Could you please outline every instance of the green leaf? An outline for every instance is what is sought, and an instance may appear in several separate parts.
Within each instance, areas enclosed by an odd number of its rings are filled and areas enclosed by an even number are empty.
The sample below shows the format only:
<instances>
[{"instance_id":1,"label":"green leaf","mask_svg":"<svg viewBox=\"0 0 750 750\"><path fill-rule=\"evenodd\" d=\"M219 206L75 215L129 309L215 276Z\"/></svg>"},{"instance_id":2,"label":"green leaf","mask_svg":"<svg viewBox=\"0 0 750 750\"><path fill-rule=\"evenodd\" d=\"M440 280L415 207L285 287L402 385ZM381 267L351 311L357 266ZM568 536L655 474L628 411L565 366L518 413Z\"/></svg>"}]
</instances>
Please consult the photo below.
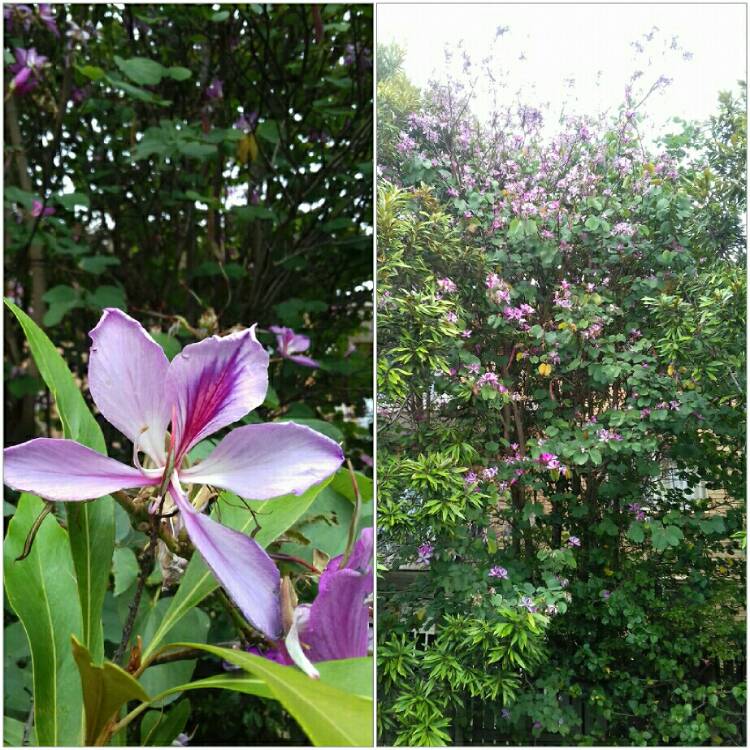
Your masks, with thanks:
<instances>
[{"instance_id":1,"label":"green leaf","mask_svg":"<svg viewBox=\"0 0 750 750\"><path fill-rule=\"evenodd\" d=\"M91 65L86 65L82 66L76 66L76 70L89 79L95 81L101 80L105 75L105 71L99 67Z\"/></svg>"},{"instance_id":2,"label":"green leaf","mask_svg":"<svg viewBox=\"0 0 750 750\"><path fill-rule=\"evenodd\" d=\"M102 310L108 307L113 307L125 310L127 307L126 298L124 290L117 286L111 285L103 285L97 287L94 292L87 292L86 301L89 306Z\"/></svg>"},{"instance_id":3,"label":"green leaf","mask_svg":"<svg viewBox=\"0 0 750 750\"><path fill-rule=\"evenodd\" d=\"M154 339L162 348L170 362L182 349L182 344L177 338L161 332L151 334Z\"/></svg>"},{"instance_id":4,"label":"green leaf","mask_svg":"<svg viewBox=\"0 0 750 750\"><path fill-rule=\"evenodd\" d=\"M136 57L125 59L115 55L114 60L119 69L133 82L140 85L155 85L159 84L166 71L160 63L143 57Z\"/></svg>"},{"instance_id":5,"label":"green leaf","mask_svg":"<svg viewBox=\"0 0 750 750\"><path fill-rule=\"evenodd\" d=\"M371 699L373 694L373 663L371 658L354 658L315 663L320 675L321 682L332 685L348 693ZM243 674L221 674L171 687L156 697L162 698L169 694L173 694L191 690L211 688L216 689L225 689L266 698L275 699L275 695L263 680Z\"/></svg>"},{"instance_id":6,"label":"green leaf","mask_svg":"<svg viewBox=\"0 0 750 750\"><path fill-rule=\"evenodd\" d=\"M50 306L43 319L44 325L50 327L55 325L61 321L67 312L82 305L80 291L69 286L65 285L57 285L48 291L43 298Z\"/></svg>"},{"instance_id":7,"label":"green leaf","mask_svg":"<svg viewBox=\"0 0 750 750\"><path fill-rule=\"evenodd\" d=\"M190 715L190 701L186 699L179 703L167 712L161 711L150 711L145 714L142 720L140 729L142 746L152 746L165 747L170 746L175 739L183 730Z\"/></svg>"},{"instance_id":8,"label":"green leaf","mask_svg":"<svg viewBox=\"0 0 750 750\"><path fill-rule=\"evenodd\" d=\"M589 216L585 222L585 228L591 231L594 231L599 228L600 224L600 219L595 216Z\"/></svg>"},{"instance_id":9,"label":"green leaf","mask_svg":"<svg viewBox=\"0 0 750 750\"><path fill-rule=\"evenodd\" d=\"M266 683L259 679L243 674L221 674L175 686L162 693L160 697L166 697L167 693L172 694L191 690L211 688L216 689L226 689L241 693L255 695L261 697L274 699L274 697Z\"/></svg>"},{"instance_id":10,"label":"green leaf","mask_svg":"<svg viewBox=\"0 0 750 750\"><path fill-rule=\"evenodd\" d=\"M256 132L257 136L266 140L274 144L278 143L280 136L279 127L276 121L272 120L266 120L258 125Z\"/></svg>"},{"instance_id":11,"label":"green leaf","mask_svg":"<svg viewBox=\"0 0 750 750\"><path fill-rule=\"evenodd\" d=\"M173 645L204 650L240 667L264 680L274 695L288 712L293 716L316 746L348 746L363 747L373 745L373 701L358 695L353 695L330 685L322 680L312 680L295 667L283 666L262 657L236 650L201 644L181 643Z\"/></svg>"},{"instance_id":12,"label":"green leaf","mask_svg":"<svg viewBox=\"0 0 750 750\"><path fill-rule=\"evenodd\" d=\"M3 742L4 746L19 747L23 746L24 723L7 715L3 717ZM38 744L34 742L30 744Z\"/></svg>"},{"instance_id":13,"label":"green leaf","mask_svg":"<svg viewBox=\"0 0 750 750\"><path fill-rule=\"evenodd\" d=\"M139 565L135 553L128 547L119 547L114 550L113 564L114 584L114 596L118 596L129 589L132 584L136 581L139 571Z\"/></svg>"},{"instance_id":14,"label":"green leaf","mask_svg":"<svg viewBox=\"0 0 750 750\"><path fill-rule=\"evenodd\" d=\"M210 20L213 22L222 22L228 19L230 15L230 11L226 10L221 10L223 11L218 11L212 14Z\"/></svg>"},{"instance_id":15,"label":"green leaf","mask_svg":"<svg viewBox=\"0 0 750 750\"><path fill-rule=\"evenodd\" d=\"M146 691L153 696L157 696L175 685L188 682L191 678L197 661L193 659L161 664L147 668L141 676L140 681ZM196 641L206 642L211 621L207 613L199 608L193 607L171 626L164 636L165 642L170 642L190 638ZM142 636L144 646L151 643L154 635L160 627L172 604L171 598L162 598L148 610L144 618L139 624L138 631ZM177 699L178 691L172 691L167 699L160 701L154 700L155 704L165 705Z\"/></svg>"},{"instance_id":16,"label":"green leaf","mask_svg":"<svg viewBox=\"0 0 750 750\"><path fill-rule=\"evenodd\" d=\"M177 150L185 156L198 159L203 160L217 153L217 147L214 145L201 143L196 141L186 141L182 140L177 142Z\"/></svg>"},{"instance_id":17,"label":"green leaf","mask_svg":"<svg viewBox=\"0 0 750 750\"><path fill-rule=\"evenodd\" d=\"M179 66L174 66L166 69L166 74L174 80L181 81L187 80L192 77L192 71L187 68Z\"/></svg>"},{"instance_id":18,"label":"green leaf","mask_svg":"<svg viewBox=\"0 0 750 750\"><path fill-rule=\"evenodd\" d=\"M719 516L710 516L712 517L700 519L699 524L701 531L706 534L719 534L724 533L726 529L723 517Z\"/></svg>"},{"instance_id":19,"label":"green leaf","mask_svg":"<svg viewBox=\"0 0 750 750\"><path fill-rule=\"evenodd\" d=\"M4 200L10 202L15 202L30 210L36 197L35 193L28 192L14 186L6 186L4 189Z\"/></svg>"},{"instance_id":20,"label":"green leaf","mask_svg":"<svg viewBox=\"0 0 750 750\"><path fill-rule=\"evenodd\" d=\"M5 712L20 716L27 717L32 706L31 699L33 688L31 653L26 634L21 621L16 621L4 628L3 639L3 705Z\"/></svg>"},{"instance_id":21,"label":"green leaf","mask_svg":"<svg viewBox=\"0 0 750 750\"><path fill-rule=\"evenodd\" d=\"M347 468L341 468L335 473L329 487L353 502L355 501L355 496L350 474ZM360 472L355 471L354 475L363 502L369 502L373 500L374 485L373 480Z\"/></svg>"},{"instance_id":22,"label":"green leaf","mask_svg":"<svg viewBox=\"0 0 750 750\"><path fill-rule=\"evenodd\" d=\"M90 208L90 202L89 197L85 194L75 192L71 193L63 194L56 196L56 201L67 210L72 210L78 207Z\"/></svg>"},{"instance_id":23,"label":"green leaf","mask_svg":"<svg viewBox=\"0 0 750 750\"><path fill-rule=\"evenodd\" d=\"M43 300L49 304L56 303L63 303L75 301L79 299L80 292L72 287L65 285L57 285L46 292L43 296Z\"/></svg>"},{"instance_id":24,"label":"green leaf","mask_svg":"<svg viewBox=\"0 0 750 750\"><path fill-rule=\"evenodd\" d=\"M332 557L342 554L345 548L347 531L350 525L354 509L352 501L335 491L329 485L317 497L307 513L296 523L294 528L297 534L291 537L292 541L286 542L281 546L281 552L299 557L313 563L313 549L317 549ZM367 506L364 507L360 521L359 528L366 524L372 524L371 518L367 518Z\"/></svg>"},{"instance_id":25,"label":"green leaf","mask_svg":"<svg viewBox=\"0 0 750 750\"><path fill-rule=\"evenodd\" d=\"M70 304L62 303L55 303L50 306L44 315L43 322L45 326L52 327L60 323L65 316L70 310L80 306L80 302L75 302Z\"/></svg>"},{"instance_id":26,"label":"green leaf","mask_svg":"<svg viewBox=\"0 0 750 750\"><path fill-rule=\"evenodd\" d=\"M86 745L102 744L99 739L104 729L120 708L130 700L148 701L149 697L135 678L114 663L107 661L101 666L94 665L90 653L75 637L71 636L73 654L79 670L86 716Z\"/></svg>"},{"instance_id":27,"label":"green leaf","mask_svg":"<svg viewBox=\"0 0 750 750\"><path fill-rule=\"evenodd\" d=\"M144 646L143 661L150 657L164 641L166 635L188 612L216 589L219 584L197 552L190 561L178 589L154 634ZM255 537L255 541L265 548L291 526L308 508L330 479L310 488L303 495L289 495L266 501L250 501L251 506L258 516L262 526ZM247 534L253 531L255 524L253 517L238 498L230 493L223 492L215 506L212 517L220 511L222 524Z\"/></svg>"},{"instance_id":28,"label":"green leaf","mask_svg":"<svg viewBox=\"0 0 750 750\"><path fill-rule=\"evenodd\" d=\"M65 503L68 525L68 536L74 562L83 619L83 641L97 661L103 658L103 640L101 616L104 596L109 584L109 575L114 547L114 502L109 496L93 502ZM106 455L104 439L100 427L86 405L85 401L64 360L42 330L20 308L6 300L6 304L23 328L32 354L41 375L53 396L63 427L65 437L79 442Z\"/></svg>"},{"instance_id":29,"label":"green leaf","mask_svg":"<svg viewBox=\"0 0 750 750\"><path fill-rule=\"evenodd\" d=\"M348 693L372 699L373 695L373 660L369 657L363 657L320 662L315 665L320 674L320 680Z\"/></svg>"},{"instance_id":30,"label":"green leaf","mask_svg":"<svg viewBox=\"0 0 750 750\"><path fill-rule=\"evenodd\" d=\"M233 213L240 222L245 222L257 220L271 220L275 219L275 213L270 209L260 205L251 205L233 208Z\"/></svg>"},{"instance_id":31,"label":"green leaf","mask_svg":"<svg viewBox=\"0 0 750 750\"><path fill-rule=\"evenodd\" d=\"M683 533L679 528L673 525L664 526L661 522L657 521L650 524L652 535L652 544L655 550L659 552L663 551L669 547L677 546L683 538Z\"/></svg>"},{"instance_id":32,"label":"green leaf","mask_svg":"<svg viewBox=\"0 0 750 750\"><path fill-rule=\"evenodd\" d=\"M521 219L515 217L511 222L509 227L508 234L509 239L518 239L524 236L524 226Z\"/></svg>"},{"instance_id":33,"label":"green leaf","mask_svg":"<svg viewBox=\"0 0 750 750\"><path fill-rule=\"evenodd\" d=\"M3 552L5 588L10 605L21 621L29 642L32 656L35 727L39 744L50 746L76 746L82 744L84 737L82 694L77 670L70 647L70 635L82 633L81 610L76 589L75 574L67 533L50 513L41 523L29 556L21 561L16 561L23 548L29 530L44 506L43 501L33 495L22 493L17 510L9 524Z\"/></svg>"},{"instance_id":34,"label":"green leaf","mask_svg":"<svg viewBox=\"0 0 750 750\"><path fill-rule=\"evenodd\" d=\"M263 407L271 409L275 409L279 407L280 401L277 393L275 389L271 386L269 386L263 403Z\"/></svg>"},{"instance_id":35,"label":"green leaf","mask_svg":"<svg viewBox=\"0 0 750 750\"><path fill-rule=\"evenodd\" d=\"M643 523L634 520L631 524L627 533L628 537L634 542L639 544L644 541L644 534Z\"/></svg>"},{"instance_id":36,"label":"green leaf","mask_svg":"<svg viewBox=\"0 0 750 750\"><path fill-rule=\"evenodd\" d=\"M172 103L166 100L162 100L157 96L146 90L133 85L112 74L108 74L105 79L111 86L127 94L133 98L143 102L155 104L159 106L167 106Z\"/></svg>"},{"instance_id":37,"label":"green leaf","mask_svg":"<svg viewBox=\"0 0 750 750\"><path fill-rule=\"evenodd\" d=\"M79 264L81 269L89 273L97 274L101 274L111 266L116 266L120 264L120 260L113 256L97 255L95 256L88 256L81 259Z\"/></svg>"}]
</instances>

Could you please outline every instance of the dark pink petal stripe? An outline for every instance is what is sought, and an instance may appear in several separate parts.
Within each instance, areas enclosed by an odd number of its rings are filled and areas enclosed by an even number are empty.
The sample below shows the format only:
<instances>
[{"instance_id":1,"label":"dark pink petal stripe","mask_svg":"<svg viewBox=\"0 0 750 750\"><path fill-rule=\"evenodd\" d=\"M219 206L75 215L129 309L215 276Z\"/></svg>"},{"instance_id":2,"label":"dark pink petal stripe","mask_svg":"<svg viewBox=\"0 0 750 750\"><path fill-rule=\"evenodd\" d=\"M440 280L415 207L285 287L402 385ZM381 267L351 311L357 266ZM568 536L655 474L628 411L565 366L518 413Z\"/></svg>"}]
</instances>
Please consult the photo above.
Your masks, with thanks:
<instances>
[{"instance_id":1,"label":"dark pink petal stripe","mask_svg":"<svg viewBox=\"0 0 750 750\"><path fill-rule=\"evenodd\" d=\"M166 389L168 402L176 408L176 418L173 425L177 447L177 466L193 445L218 430L240 419L263 402L268 386L268 355L256 338L254 328L223 337L215 336L187 347L171 362L167 376Z\"/></svg>"}]
</instances>

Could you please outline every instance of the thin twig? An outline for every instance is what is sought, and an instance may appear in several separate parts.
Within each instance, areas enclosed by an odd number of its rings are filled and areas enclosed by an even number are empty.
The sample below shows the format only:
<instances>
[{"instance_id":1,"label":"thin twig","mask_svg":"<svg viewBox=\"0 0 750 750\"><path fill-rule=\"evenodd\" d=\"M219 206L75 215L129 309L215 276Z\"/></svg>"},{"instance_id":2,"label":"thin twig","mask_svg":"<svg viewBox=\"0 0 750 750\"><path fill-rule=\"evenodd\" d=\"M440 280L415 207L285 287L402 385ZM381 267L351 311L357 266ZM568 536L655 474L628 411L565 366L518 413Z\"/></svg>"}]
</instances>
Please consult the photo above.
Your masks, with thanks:
<instances>
[{"instance_id":1,"label":"thin twig","mask_svg":"<svg viewBox=\"0 0 750 750\"><path fill-rule=\"evenodd\" d=\"M158 512L151 517L151 526L149 542L143 555L135 593L129 607L128 616L123 631L121 641L113 657L112 661L116 663L120 662L131 636L136 617L140 604L146 580L150 572L150 568L155 559L155 554L161 522L161 514L165 497L162 492Z\"/></svg>"},{"instance_id":2,"label":"thin twig","mask_svg":"<svg viewBox=\"0 0 750 750\"><path fill-rule=\"evenodd\" d=\"M120 662L130 638L140 604L145 584L149 571L148 561L153 559L151 552L151 542L150 540L141 564L141 568L137 582L135 594L129 606L128 615L123 631L121 641L114 654L112 661L116 663Z\"/></svg>"},{"instance_id":3,"label":"thin twig","mask_svg":"<svg viewBox=\"0 0 750 750\"><path fill-rule=\"evenodd\" d=\"M306 568L315 574L319 575L321 571L313 565L312 565L302 558L291 555L279 553L269 553L269 555L272 559L281 561L294 562Z\"/></svg>"}]
</instances>

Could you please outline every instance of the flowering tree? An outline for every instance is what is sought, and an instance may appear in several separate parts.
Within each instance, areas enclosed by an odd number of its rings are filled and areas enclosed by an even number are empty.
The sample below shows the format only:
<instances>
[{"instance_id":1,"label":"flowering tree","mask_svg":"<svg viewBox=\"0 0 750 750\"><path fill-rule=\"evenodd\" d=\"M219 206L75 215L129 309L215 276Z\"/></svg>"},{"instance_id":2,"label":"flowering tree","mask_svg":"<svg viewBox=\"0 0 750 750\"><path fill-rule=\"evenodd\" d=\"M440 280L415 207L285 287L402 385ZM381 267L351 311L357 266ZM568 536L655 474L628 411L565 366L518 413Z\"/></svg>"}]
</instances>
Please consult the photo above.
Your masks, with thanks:
<instances>
[{"instance_id":1,"label":"flowering tree","mask_svg":"<svg viewBox=\"0 0 750 750\"><path fill-rule=\"evenodd\" d=\"M5 738L16 745L312 743L361 746L371 742L372 465L368 399L371 395L371 188L366 169L370 160L372 9L346 6L130 6L5 5L6 119L6 405L4 585L6 593Z\"/></svg>"},{"instance_id":2,"label":"flowering tree","mask_svg":"<svg viewBox=\"0 0 750 750\"><path fill-rule=\"evenodd\" d=\"M739 741L744 691L740 678L720 670L725 659L742 659L744 574L737 534L743 527L744 465L744 241L737 241L738 220L707 243L705 223L719 212L711 195L696 185L701 173L713 171L720 153L725 187L744 172L745 123L731 97L723 99L722 129L713 124L714 141L692 162L679 149L680 133L656 148L638 134L646 100L668 82L660 78L641 91L635 75L615 118L566 118L549 138L541 111L523 105L498 111L483 125L471 116L471 87L456 80L431 86L416 112L401 108L405 83L378 84L388 119L382 131L378 208L379 450L379 538L389 568L416 561L424 571L406 590L379 589L381 726L384 738L404 744L499 740L523 744L545 732L575 741L634 744ZM408 633L434 625L435 639L421 650ZM491 736L480 735L482 702L492 704ZM480 718L466 709L466 697L478 699ZM737 189L735 206L744 208L744 193Z\"/></svg>"}]
</instances>

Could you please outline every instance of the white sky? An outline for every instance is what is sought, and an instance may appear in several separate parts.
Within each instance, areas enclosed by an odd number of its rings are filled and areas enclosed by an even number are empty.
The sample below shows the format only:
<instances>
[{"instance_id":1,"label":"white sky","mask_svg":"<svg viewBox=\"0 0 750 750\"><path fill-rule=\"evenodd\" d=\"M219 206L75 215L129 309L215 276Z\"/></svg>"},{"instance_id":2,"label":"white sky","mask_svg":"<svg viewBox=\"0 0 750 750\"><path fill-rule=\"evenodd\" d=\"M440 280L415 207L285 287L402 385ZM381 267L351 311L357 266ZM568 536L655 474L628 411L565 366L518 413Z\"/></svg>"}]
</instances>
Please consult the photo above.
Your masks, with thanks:
<instances>
[{"instance_id":1,"label":"white sky","mask_svg":"<svg viewBox=\"0 0 750 750\"><path fill-rule=\"evenodd\" d=\"M539 105L549 101L551 115L557 115L564 103L566 113L595 114L614 107L622 100L625 85L633 70L645 70L643 81L653 81L662 73L674 80L667 90L649 99L647 110L657 131L671 116L703 120L715 112L719 90L737 90L736 80L746 80L747 21L745 4L733 3L570 4L566 3L464 4L377 4L377 36L379 44L395 41L406 47L405 71L414 84L422 87L445 67L443 48L461 40L476 64L494 47L498 61L493 70L506 69L508 86L505 94L516 102L515 91L522 90L522 103ZM660 30L640 55L630 43L643 37L655 25ZM492 109L487 92L478 94L473 108L480 117ZM510 29L495 43L495 34L499 25ZM668 50L672 37L677 35L680 51ZM566 78L576 79L573 92L563 83ZM683 49L694 55L688 62L682 58Z\"/></svg>"}]
</instances>

